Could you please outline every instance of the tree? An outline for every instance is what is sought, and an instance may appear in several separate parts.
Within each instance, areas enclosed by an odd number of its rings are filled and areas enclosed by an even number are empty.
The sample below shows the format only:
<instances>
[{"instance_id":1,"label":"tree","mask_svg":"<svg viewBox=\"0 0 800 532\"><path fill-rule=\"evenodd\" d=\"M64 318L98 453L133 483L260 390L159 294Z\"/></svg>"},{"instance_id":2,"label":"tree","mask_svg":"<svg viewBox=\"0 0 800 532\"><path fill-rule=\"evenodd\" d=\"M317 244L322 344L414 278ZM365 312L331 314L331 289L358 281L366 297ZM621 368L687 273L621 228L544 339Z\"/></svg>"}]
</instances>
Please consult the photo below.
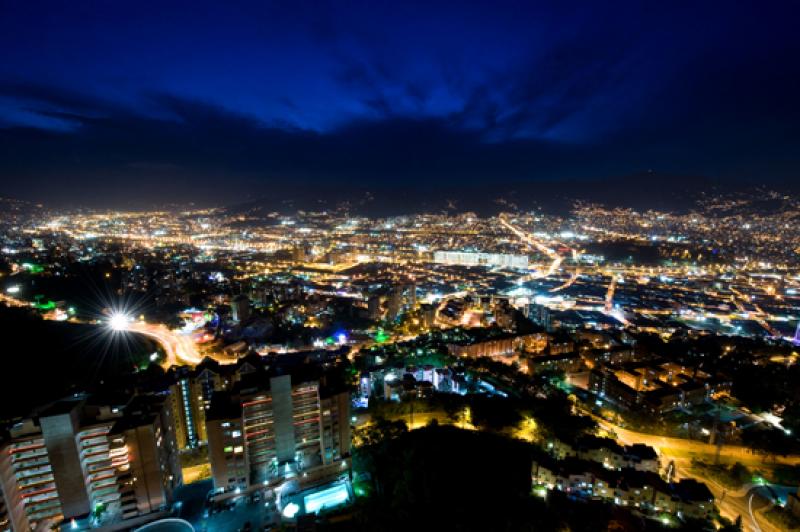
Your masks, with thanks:
<instances>
[{"instance_id":1,"label":"tree","mask_svg":"<svg viewBox=\"0 0 800 532\"><path fill-rule=\"evenodd\" d=\"M357 428L354 435L357 442L363 446L370 446L379 445L399 437L407 432L408 428L405 422L401 420L390 421L382 417L377 417L370 423L360 428Z\"/></svg>"},{"instance_id":2,"label":"tree","mask_svg":"<svg viewBox=\"0 0 800 532\"><path fill-rule=\"evenodd\" d=\"M740 514L736 519L732 522L724 518L720 518L722 525L718 530L718 532L743 532L742 522L742 518Z\"/></svg>"},{"instance_id":3,"label":"tree","mask_svg":"<svg viewBox=\"0 0 800 532\"><path fill-rule=\"evenodd\" d=\"M521 421L522 417L513 400L498 397L480 396L474 396L470 402L471 416L473 424L485 430L492 430L499 431L511 426L515 425Z\"/></svg>"},{"instance_id":4,"label":"tree","mask_svg":"<svg viewBox=\"0 0 800 532\"><path fill-rule=\"evenodd\" d=\"M455 422L458 418L460 412L462 411L464 402L460 396L453 394L442 394L438 397L441 402L442 407L447 417L451 422Z\"/></svg>"}]
</instances>

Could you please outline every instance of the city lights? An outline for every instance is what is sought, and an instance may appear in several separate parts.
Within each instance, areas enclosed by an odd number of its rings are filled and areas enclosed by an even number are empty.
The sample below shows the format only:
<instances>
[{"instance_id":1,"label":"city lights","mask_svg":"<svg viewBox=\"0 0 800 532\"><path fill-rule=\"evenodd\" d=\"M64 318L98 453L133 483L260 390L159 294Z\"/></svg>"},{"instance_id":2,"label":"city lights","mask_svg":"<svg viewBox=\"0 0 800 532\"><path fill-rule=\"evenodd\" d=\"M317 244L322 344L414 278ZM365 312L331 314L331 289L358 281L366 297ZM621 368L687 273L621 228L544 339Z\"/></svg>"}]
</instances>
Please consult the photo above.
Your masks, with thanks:
<instances>
[{"instance_id":1,"label":"city lights","mask_svg":"<svg viewBox=\"0 0 800 532\"><path fill-rule=\"evenodd\" d=\"M282 512L283 516L290 519L294 518L300 510L300 506L293 502L289 502L285 507Z\"/></svg>"},{"instance_id":2,"label":"city lights","mask_svg":"<svg viewBox=\"0 0 800 532\"><path fill-rule=\"evenodd\" d=\"M58 2L4 2L0 19L0 352L0 531L85 530L489 530L786 530L800 527L800 125L800 45L793 2L650 3L476 2L349 3L256 2L187 6L93 2L89 8Z\"/></svg>"}]
</instances>

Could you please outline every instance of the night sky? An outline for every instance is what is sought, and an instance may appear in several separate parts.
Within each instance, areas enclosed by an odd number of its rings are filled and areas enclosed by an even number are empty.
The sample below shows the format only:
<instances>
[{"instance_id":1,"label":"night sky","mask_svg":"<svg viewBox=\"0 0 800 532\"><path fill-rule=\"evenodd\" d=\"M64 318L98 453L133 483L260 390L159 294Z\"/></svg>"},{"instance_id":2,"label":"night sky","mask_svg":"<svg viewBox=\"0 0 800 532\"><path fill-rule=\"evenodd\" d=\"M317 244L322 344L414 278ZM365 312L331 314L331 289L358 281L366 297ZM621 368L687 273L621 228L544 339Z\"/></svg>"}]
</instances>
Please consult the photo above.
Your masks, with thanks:
<instances>
[{"instance_id":1,"label":"night sky","mask_svg":"<svg viewBox=\"0 0 800 532\"><path fill-rule=\"evenodd\" d=\"M423 191L426 186L455 189L466 184L609 179L654 170L653 175L701 176L725 182L777 183L797 181L800 168L800 42L797 27L800 9L795 2L549 2L550 7L532 7L533 2L488 2L474 5L401 2L237 2L235 7L222 2L51 2L0 0L0 194L56 204L127 205L165 202L233 202L296 186L307 190L389 185Z\"/></svg>"}]
</instances>

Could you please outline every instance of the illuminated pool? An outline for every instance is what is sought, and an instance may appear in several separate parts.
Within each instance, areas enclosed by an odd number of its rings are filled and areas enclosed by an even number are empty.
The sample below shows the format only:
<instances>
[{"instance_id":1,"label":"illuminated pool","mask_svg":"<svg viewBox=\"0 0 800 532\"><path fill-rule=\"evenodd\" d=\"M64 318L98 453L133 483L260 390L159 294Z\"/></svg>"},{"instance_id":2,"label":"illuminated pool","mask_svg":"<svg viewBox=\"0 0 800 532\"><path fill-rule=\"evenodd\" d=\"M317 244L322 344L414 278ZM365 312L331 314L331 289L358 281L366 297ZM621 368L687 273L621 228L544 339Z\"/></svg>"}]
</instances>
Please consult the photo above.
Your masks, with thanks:
<instances>
[{"instance_id":1,"label":"illuminated pool","mask_svg":"<svg viewBox=\"0 0 800 532\"><path fill-rule=\"evenodd\" d=\"M340 483L316 492L311 493L305 496L303 500L306 513L316 513L323 509L336 507L348 501L349 497L349 492L346 483Z\"/></svg>"}]
</instances>

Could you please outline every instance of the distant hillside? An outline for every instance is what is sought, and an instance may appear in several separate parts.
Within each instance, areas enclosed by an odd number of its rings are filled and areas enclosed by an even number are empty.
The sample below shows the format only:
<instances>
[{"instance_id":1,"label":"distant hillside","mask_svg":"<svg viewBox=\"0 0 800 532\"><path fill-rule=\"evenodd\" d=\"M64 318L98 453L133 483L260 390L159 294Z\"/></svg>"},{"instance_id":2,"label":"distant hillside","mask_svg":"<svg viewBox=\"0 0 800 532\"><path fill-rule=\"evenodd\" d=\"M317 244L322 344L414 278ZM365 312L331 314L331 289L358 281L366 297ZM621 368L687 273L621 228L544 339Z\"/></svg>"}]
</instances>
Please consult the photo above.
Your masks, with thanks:
<instances>
[{"instance_id":1,"label":"distant hillside","mask_svg":"<svg viewBox=\"0 0 800 532\"><path fill-rule=\"evenodd\" d=\"M5 216L17 214L18 215L29 215L41 211L43 207L42 205L12 198L0 197L0 214Z\"/></svg>"},{"instance_id":2,"label":"distant hillside","mask_svg":"<svg viewBox=\"0 0 800 532\"><path fill-rule=\"evenodd\" d=\"M709 202L709 198L742 196L747 197L762 196L766 189L747 184L731 184L700 177L671 175L649 172L612 179L589 181L554 181L499 184L495 182L467 183L456 186L385 183L370 187L339 187L320 183L312 187L276 188L270 196L227 207L231 213L266 214L273 211L288 214L298 211L340 210L351 214L371 216L389 216L415 213L462 212L471 211L483 215L491 215L501 211L541 209L553 213L568 213L576 201L588 201L615 207L629 207L641 210L651 209L680 212L693 210ZM785 193L796 194L800 192L787 185L775 188Z\"/></svg>"},{"instance_id":3,"label":"distant hillside","mask_svg":"<svg viewBox=\"0 0 800 532\"><path fill-rule=\"evenodd\" d=\"M720 199L744 199L752 209L768 211L790 207L778 196L785 195L800 199L800 181L763 185L694 176L667 174L649 171L625 176L594 180L498 182L490 178L477 182L450 183L405 181L382 181L376 178L374 185L326 182L293 182L272 184L269 194L227 205L204 204L203 207L223 207L228 213L265 216L273 212L292 214L298 211L337 211L357 215L381 217L420 213L447 213L474 212L485 217L504 211L524 211L539 210L555 214L569 214L576 201L598 203L606 206L681 212L705 208ZM0 197L0 216L7 220L37 216L46 211L42 205ZM190 202L176 203L181 198L169 198L174 202L149 205L128 206L129 209L181 211L200 207Z\"/></svg>"}]
</instances>

